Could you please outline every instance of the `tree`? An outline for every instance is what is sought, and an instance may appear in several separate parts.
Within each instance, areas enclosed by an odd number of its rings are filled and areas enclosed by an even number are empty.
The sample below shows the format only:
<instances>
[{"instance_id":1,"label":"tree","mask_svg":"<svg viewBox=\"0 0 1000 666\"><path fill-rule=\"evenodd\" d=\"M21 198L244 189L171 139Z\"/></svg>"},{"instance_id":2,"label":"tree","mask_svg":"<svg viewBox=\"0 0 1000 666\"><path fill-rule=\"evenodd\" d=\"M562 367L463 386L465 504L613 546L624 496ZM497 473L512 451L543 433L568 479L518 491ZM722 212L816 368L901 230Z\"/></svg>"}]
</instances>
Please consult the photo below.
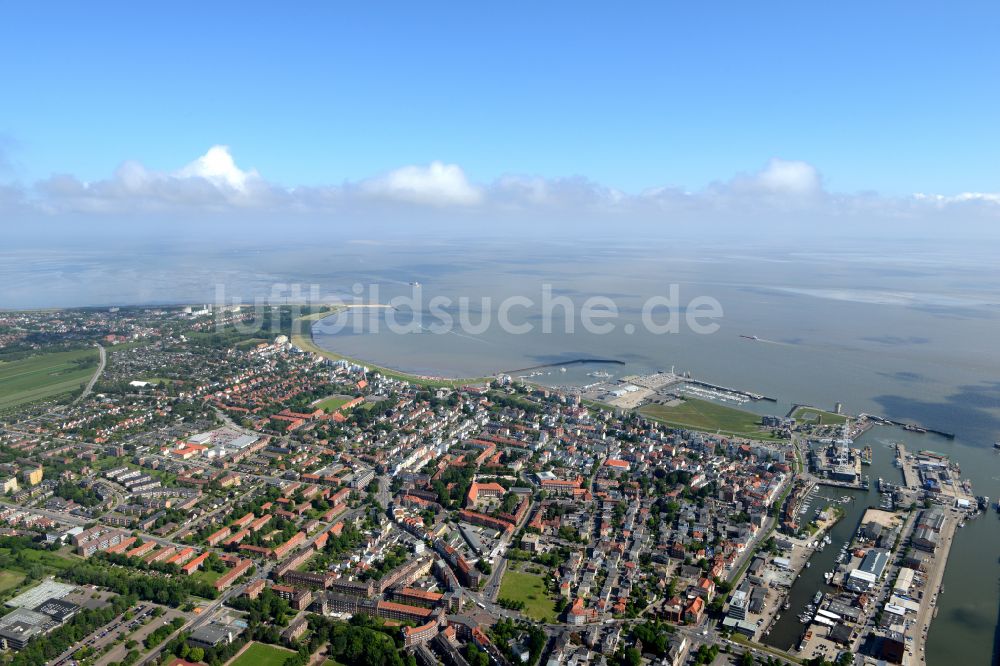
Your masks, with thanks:
<instances>
[{"instance_id":1,"label":"tree","mask_svg":"<svg viewBox=\"0 0 1000 666\"><path fill-rule=\"evenodd\" d=\"M204 652L203 648L199 647L195 647L190 650L188 656L188 660L194 662L201 662L204 658Z\"/></svg>"},{"instance_id":2,"label":"tree","mask_svg":"<svg viewBox=\"0 0 1000 666\"><path fill-rule=\"evenodd\" d=\"M474 645L470 644L469 643L467 651L467 660L471 666L489 666L489 658L487 654Z\"/></svg>"},{"instance_id":3,"label":"tree","mask_svg":"<svg viewBox=\"0 0 1000 666\"><path fill-rule=\"evenodd\" d=\"M642 658L639 650L634 647L629 647L623 652L621 663L625 666L640 666Z\"/></svg>"}]
</instances>

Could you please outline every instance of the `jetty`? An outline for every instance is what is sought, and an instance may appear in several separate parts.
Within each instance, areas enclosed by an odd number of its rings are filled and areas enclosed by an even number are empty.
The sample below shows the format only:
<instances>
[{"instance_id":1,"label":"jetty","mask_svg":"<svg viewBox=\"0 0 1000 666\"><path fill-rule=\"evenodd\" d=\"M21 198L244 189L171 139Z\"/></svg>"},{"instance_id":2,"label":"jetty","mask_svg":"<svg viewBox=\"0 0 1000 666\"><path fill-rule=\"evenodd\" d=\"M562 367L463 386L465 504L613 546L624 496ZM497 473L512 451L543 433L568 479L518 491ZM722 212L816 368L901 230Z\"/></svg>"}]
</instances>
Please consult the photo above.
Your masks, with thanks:
<instances>
[{"instance_id":1,"label":"jetty","mask_svg":"<svg viewBox=\"0 0 1000 666\"><path fill-rule=\"evenodd\" d=\"M573 365L592 364L618 365L623 366L627 364L623 361L615 359L585 358L579 358L571 360L541 364L512 370L501 371L501 374L507 374L511 375L556 367L561 367Z\"/></svg>"},{"instance_id":2,"label":"jetty","mask_svg":"<svg viewBox=\"0 0 1000 666\"><path fill-rule=\"evenodd\" d=\"M876 415L862 413L858 417L865 418L876 423L884 425L892 425L900 427L909 432L914 432L924 434L928 433L938 435L950 439L955 439L955 434L940 430L884 417Z\"/></svg>"}]
</instances>

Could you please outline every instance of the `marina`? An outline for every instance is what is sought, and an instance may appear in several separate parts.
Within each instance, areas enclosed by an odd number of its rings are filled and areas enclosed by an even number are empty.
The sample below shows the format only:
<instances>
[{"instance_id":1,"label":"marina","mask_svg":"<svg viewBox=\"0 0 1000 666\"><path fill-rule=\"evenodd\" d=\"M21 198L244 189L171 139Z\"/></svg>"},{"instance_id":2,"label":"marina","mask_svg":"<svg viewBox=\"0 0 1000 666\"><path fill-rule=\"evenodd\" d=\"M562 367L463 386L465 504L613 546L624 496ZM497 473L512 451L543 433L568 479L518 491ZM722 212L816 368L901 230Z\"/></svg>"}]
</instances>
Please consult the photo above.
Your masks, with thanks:
<instances>
[{"instance_id":1,"label":"marina","mask_svg":"<svg viewBox=\"0 0 1000 666\"><path fill-rule=\"evenodd\" d=\"M851 609L843 604L849 597L844 594L858 582L850 572L859 567L870 548L858 549L856 539L878 533L864 526L878 524L884 532L909 535L920 512L898 512L894 494L907 490L906 486L886 479L902 477L905 467L897 467L892 462L900 451L906 462L905 446L899 442L879 447L874 446L877 432L865 434L861 443L873 450L872 471L879 475L877 487L864 490L852 490L836 498L827 488L809 490L803 504L828 502L842 508L845 516L818 542L809 542L814 554L796 579L782 607L797 611L776 620L763 640L768 644L807 658L823 654L835 654L842 649L859 650L863 633L858 622L847 622L845 630L843 613ZM945 518L941 528L938 551L929 560L927 571L919 573L922 589L935 589L949 555L952 532L965 524L988 499L982 496L967 510L962 510L954 495L942 497ZM936 612L937 593L922 603L917 595L912 612L905 621L908 648L915 659L923 640L922 631ZM884 581L891 587L897 575L890 565ZM951 470L943 456L936 461ZM870 619L875 609L869 608L864 611ZM963 493L972 486L959 484ZM899 543L899 539L890 537L889 544Z\"/></svg>"}]
</instances>

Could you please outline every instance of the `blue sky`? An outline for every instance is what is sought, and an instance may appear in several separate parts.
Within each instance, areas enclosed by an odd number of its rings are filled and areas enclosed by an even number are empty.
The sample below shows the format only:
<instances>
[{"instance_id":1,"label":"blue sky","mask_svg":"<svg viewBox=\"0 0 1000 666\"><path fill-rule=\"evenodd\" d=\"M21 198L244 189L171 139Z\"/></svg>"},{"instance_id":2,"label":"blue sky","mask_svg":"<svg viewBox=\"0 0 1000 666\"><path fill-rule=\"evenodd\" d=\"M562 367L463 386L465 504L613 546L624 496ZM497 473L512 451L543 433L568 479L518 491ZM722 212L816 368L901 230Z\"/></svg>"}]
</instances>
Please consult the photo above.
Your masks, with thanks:
<instances>
[{"instance_id":1,"label":"blue sky","mask_svg":"<svg viewBox=\"0 0 1000 666\"><path fill-rule=\"evenodd\" d=\"M0 166L0 182L30 184L59 173L85 181L108 178L123 161L135 160L154 172L174 172L218 144L227 145L239 165L282 187L356 182L403 167L434 162L459 165L470 182L491 182L507 173L552 178L578 176L631 193L662 185L695 190L761 169L771 158L806 161L820 172L827 191L892 195L1000 192L1000 3L995 2L661 3L290 3L7 3L0 21Z\"/></svg>"}]
</instances>

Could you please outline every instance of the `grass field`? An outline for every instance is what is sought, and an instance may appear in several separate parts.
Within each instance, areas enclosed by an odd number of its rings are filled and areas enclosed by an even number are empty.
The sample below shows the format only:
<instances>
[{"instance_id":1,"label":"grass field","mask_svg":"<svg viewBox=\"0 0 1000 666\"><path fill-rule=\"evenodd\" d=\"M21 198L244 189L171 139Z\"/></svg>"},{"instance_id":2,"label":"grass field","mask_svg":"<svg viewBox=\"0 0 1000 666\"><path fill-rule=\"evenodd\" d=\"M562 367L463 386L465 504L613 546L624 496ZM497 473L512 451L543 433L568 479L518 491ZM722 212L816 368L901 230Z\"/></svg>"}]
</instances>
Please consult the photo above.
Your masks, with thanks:
<instances>
[{"instance_id":1,"label":"grass field","mask_svg":"<svg viewBox=\"0 0 1000 666\"><path fill-rule=\"evenodd\" d=\"M328 413L335 411L352 399L350 396L332 396L322 400L321 400L313 405L316 409L322 409Z\"/></svg>"},{"instance_id":2,"label":"grass field","mask_svg":"<svg viewBox=\"0 0 1000 666\"><path fill-rule=\"evenodd\" d=\"M670 426L713 433L717 432L760 439L772 439L770 435L759 428L761 419L758 415L745 411L703 400L689 397L676 406L667 406L655 404L646 405L638 409L639 413L645 416L662 422Z\"/></svg>"},{"instance_id":3,"label":"grass field","mask_svg":"<svg viewBox=\"0 0 1000 666\"><path fill-rule=\"evenodd\" d=\"M0 572L0 595L19 586L25 578L25 574L19 572L4 570Z\"/></svg>"},{"instance_id":4,"label":"grass field","mask_svg":"<svg viewBox=\"0 0 1000 666\"><path fill-rule=\"evenodd\" d=\"M191 578L207 584L214 584L225 572L216 572L203 569L199 569L198 571L191 575Z\"/></svg>"},{"instance_id":5,"label":"grass field","mask_svg":"<svg viewBox=\"0 0 1000 666\"><path fill-rule=\"evenodd\" d=\"M48 573L57 573L68 569L76 565L81 560L74 558L66 557L58 553L43 550L27 549L23 549L21 552L25 561L31 564L40 564ZM10 549L6 548L0 548L0 554L6 555L10 553Z\"/></svg>"},{"instance_id":6,"label":"grass field","mask_svg":"<svg viewBox=\"0 0 1000 666\"><path fill-rule=\"evenodd\" d=\"M96 371L98 355L98 349L82 349L73 351L42 354L21 360L7 363L0 363L0 410L26 403L50 398L63 394L78 393ZM80 366L79 362L90 361L89 365Z\"/></svg>"},{"instance_id":7,"label":"grass field","mask_svg":"<svg viewBox=\"0 0 1000 666\"><path fill-rule=\"evenodd\" d=\"M247 340L236 343L235 347L243 349L250 348L262 343L267 343L271 341L263 338L252 338Z\"/></svg>"},{"instance_id":8,"label":"grass field","mask_svg":"<svg viewBox=\"0 0 1000 666\"><path fill-rule=\"evenodd\" d=\"M290 650L260 643L254 642L236 658L229 662L228 666L281 666L289 656L295 654Z\"/></svg>"},{"instance_id":9,"label":"grass field","mask_svg":"<svg viewBox=\"0 0 1000 666\"><path fill-rule=\"evenodd\" d=\"M511 570L504 573L498 597L518 601L523 601L525 605L524 614L539 621L555 621L557 614L556 605L546 592L544 580L539 575Z\"/></svg>"},{"instance_id":10,"label":"grass field","mask_svg":"<svg viewBox=\"0 0 1000 666\"><path fill-rule=\"evenodd\" d=\"M817 425L840 425L846 422L848 417L846 415L829 412L810 407L799 407L794 411L792 416L798 422L809 423L813 423Z\"/></svg>"},{"instance_id":11,"label":"grass field","mask_svg":"<svg viewBox=\"0 0 1000 666\"><path fill-rule=\"evenodd\" d=\"M166 385L171 385L174 380L168 378L156 377L145 377L140 380L142 381L149 382L153 384L158 385L162 383Z\"/></svg>"}]
</instances>

